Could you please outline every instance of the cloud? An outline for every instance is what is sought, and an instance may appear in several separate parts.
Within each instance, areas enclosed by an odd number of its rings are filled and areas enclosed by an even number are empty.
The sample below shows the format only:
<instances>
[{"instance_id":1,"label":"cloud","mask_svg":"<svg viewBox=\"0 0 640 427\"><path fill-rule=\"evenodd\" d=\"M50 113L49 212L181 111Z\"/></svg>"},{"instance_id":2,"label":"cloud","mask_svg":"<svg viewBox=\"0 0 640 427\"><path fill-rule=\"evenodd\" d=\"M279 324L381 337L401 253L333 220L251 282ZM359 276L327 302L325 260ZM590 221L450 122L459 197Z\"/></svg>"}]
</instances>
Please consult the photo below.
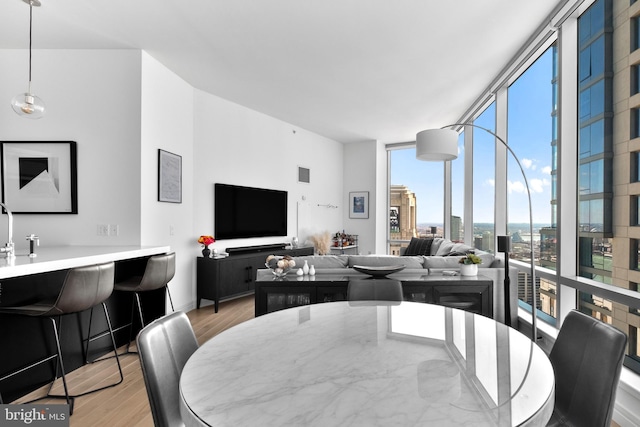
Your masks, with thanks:
<instances>
[{"instance_id":1,"label":"cloud","mask_svg":"<svg viewBox=\"0 0 640 427\"><path fill-rule=\"evenodd\" d=\"M551 166L546 166L542 168L542 172L545 174L549 174L550 175L552 171L552 170Z\"/></svg>"},{"instance_id":2,"label":"cloud","mask_svg":"<svg viewBox=\"0 0 640 427\"><path fill-rule=\"evenodd\" d=\"M495 180L493 179L487 179L485 182L485 184L491 187L495 187Z\"/></svg>"},{"instance_id":3,"label":"cloud","mask_svg":"<svg viewBox=\"0 0 640 427\"><path fill-rule=\"evenodd\" d=\"M551 181L547 179L532 179L528 181L531 194L532 193L542 193L545 191L545 187L550 187ZM523 181L508 181L508 185L507 185L509 193L522 193L526 194L526 188Z\"/></svg>"},{"instance_id":4,"label":"cloud","mask_svg":"<svg viewBox=\"0 0 640 427\"><path fill-rule=\"evenodd\" d=\"M519 162L522 164L523 168L528 169L532 168L533 164L533 160L525 158L524 158Z\"/></svg>"},{"instance_id":5,"label":"cloud","mask_svg":"<svg viewBox=\"0 0 640 427\"><path fill-rule=\"evenodd\" d=\"M508 193L526 193L526 188L523 182L519 181L508 181L507 183Z\"/></svg>"}]
</instances>

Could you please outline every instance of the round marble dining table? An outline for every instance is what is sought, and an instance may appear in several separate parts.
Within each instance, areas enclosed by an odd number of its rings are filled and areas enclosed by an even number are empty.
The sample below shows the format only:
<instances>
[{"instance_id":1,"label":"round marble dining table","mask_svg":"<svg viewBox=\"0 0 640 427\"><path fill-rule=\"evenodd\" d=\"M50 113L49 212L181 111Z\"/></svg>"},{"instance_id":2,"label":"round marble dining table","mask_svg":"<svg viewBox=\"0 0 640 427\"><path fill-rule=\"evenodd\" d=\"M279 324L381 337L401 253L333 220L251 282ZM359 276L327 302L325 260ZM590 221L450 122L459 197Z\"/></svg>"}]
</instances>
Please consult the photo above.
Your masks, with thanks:
<instances>
[{"instance_id":1,"label":"round marble dining table","mask_svg":"<svg viewBox=\"0 0 640 427\"><path fill-rule=\"evenodd\" d=\"M202 345L187 362L180 379L180 411L186 426L544 426L552 414L554 401L554 369L545 353L521 333L486 317L455 309L423 303L336 302L303 306L276 312L247 321L223 332Z\"/></svg>"}]
</instances>

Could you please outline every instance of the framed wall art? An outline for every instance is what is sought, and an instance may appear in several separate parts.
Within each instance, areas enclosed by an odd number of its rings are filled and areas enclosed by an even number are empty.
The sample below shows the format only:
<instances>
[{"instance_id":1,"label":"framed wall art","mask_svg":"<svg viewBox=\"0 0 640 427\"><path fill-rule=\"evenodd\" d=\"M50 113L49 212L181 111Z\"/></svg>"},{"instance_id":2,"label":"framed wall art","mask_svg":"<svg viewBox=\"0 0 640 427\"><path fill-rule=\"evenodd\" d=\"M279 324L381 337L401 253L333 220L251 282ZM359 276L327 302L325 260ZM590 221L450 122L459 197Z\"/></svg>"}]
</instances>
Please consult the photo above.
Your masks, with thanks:
<instances>
[{"instance_id":1,"label":"framed wall art","mask_svg":"<svg viewBox=\"0 0 640 427\"><path fill-rule=\"evenodd\" d=\"M158 152L158 201L162 202L177 203L181 203L182 199L182 189L181 187L182 181L181 177L182 173L182 159L179 155L159 149Z\"/></svg>"},{"instance_id":2,"label":"framed wall art","mask_svg":"<svg viewBox=\"0 0 640 427\"><path fill-rule=\"evenodd\" d=\"M77 170L76 141L54 141L12 142L1 142L2 160L2 201L13 214L25 213L34 214L77 214Z\"/></svg>"},{"instance_id":3,"label":"framed wall art","mask_svg":"<svg viewBox=\"0 0 640 427\"><path fill-rule=\"evenodd\" d=\"M356 219L369 219L369 192L349 192L349 218Z\"/></svg>"}]
</instances>

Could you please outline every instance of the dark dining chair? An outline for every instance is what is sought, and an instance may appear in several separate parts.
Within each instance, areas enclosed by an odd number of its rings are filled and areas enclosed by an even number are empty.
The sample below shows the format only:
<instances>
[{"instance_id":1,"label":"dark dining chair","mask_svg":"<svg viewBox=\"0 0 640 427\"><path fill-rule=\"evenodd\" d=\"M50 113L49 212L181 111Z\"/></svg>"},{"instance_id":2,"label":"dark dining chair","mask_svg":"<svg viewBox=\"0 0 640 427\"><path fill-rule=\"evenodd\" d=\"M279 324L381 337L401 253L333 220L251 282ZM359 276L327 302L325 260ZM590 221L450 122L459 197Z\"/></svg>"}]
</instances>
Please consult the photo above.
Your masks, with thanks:
<instances>
[{"instance_id":1,"label":"dark dining chair","mask_svg":"<svg viewBox=\"0 0 640 427\"><path fill-rule=\"evenodd\" d=\"M627 340L626 334L610 325L578 311L572 310L565 319L549 357L553 366L555 375L555 404L552 417L547 426L609 427L611 423L617 387L620 376Z\"/></svg>"},{"instance_id":2,"label":"dark dining chair","mask_svg":"<svg viewBox=\"0 0 640 427\"><path fill-rule=\"evenodd\" d=\"M141 367L153 418L156 427L165 427L184 426L180 413L179 400L179 382L182 371L188 359L198 348L198 343L189 320L185 313L178 311L155 320L142 329L136 339Z\"/></svg>"},{"instance_id":3,"label":"dark dining chair","mask_svg":"<svg viewBox=\"0 0 640 427\"><path fill-rule=\"evenodd\" d=\"M349 281L347 292L347 301L386 301L401 302L403 298L402 286L400 281L391 279L377 279L370 278L366 279L354 279Z\"/></svg>"}]
</instances>

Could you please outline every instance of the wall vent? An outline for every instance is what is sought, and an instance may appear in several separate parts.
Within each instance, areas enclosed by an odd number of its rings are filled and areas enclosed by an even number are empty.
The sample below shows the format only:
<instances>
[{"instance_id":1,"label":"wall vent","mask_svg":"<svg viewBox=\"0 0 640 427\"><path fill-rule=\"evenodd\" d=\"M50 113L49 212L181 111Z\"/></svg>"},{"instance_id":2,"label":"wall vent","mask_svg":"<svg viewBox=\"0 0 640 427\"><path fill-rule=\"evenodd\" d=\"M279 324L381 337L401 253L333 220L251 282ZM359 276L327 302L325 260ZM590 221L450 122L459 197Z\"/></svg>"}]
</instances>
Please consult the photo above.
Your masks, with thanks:
<instances>
[{"instance_id":1,"label":"wall vent","mask_svg":"<svg viewBox=\"0 0 640 427\"><path fill-rule=\"evenodd\" d=\"M305 183L310 183L310 169L301 167L298 167L298 182Z\"/></svg>"}]
</instances>

